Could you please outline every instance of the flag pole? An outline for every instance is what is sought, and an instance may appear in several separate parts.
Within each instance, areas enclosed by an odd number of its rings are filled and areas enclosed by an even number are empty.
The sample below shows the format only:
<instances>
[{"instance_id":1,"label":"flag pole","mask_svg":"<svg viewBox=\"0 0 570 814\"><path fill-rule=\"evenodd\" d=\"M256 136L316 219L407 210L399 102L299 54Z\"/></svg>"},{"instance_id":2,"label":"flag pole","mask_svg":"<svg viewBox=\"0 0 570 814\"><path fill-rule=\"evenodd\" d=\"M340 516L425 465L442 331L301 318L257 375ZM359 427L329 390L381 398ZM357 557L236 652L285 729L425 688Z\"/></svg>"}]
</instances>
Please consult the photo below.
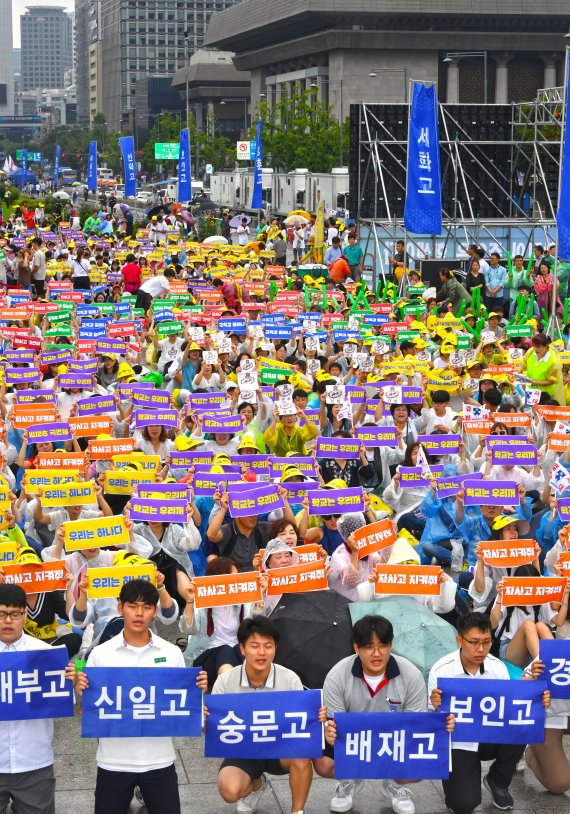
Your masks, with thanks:
<instances>
[{"instance_id":1,"label":"flag pole","mask_svg":"<svg viewBox=\"0 0 570 814\"><path fill-rule=\"evenodd\" d=\"M553 340L561 336L561 330L556 312L558 279L559 247L559 226L558 219L560 208L564 163L564 153L566 146L566 137L568 130L568 124L567 120L568 112L568 96L569 88L568 83L569 61L569 47L567 46L565 52L565 65L563 99L562 103L560 155L557 212L556 241L554 263L554 281L551 302L551 310L550 317L546 331ZM568 167L566 172L570 173L570 167ZM566 260L570 258L562 258ZM564 294L562 299L564 302Z\"/></svg>"}]
</instances>

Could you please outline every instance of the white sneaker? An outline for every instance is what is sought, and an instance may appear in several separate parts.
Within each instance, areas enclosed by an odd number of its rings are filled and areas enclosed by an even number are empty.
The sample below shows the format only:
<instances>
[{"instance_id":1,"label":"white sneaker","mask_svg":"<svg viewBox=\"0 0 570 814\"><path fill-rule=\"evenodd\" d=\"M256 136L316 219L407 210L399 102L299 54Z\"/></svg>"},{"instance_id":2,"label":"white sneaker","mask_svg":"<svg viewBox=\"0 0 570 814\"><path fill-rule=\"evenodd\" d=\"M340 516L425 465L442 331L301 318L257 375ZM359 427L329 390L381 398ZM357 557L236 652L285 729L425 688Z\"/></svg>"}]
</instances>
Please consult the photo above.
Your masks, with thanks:
<instances>
[{"instance_id":1,"label":"white sneaker","mask_svg":"<svg viewBox=\"0 0 570 814\"><path fill-rule=\"evenodd\" d=\"M237 814L254 814L256 811L260 800L267 786L267 780L263 774L260 779L261 779L262 784L260 789L256 791L252 791L249 795L239 800L236 807Z\"/></svg>"},{"instance_id":2,"label":"white sneaker","mask_svg":"<svg viewBox=\"0 0 570 814\"><path fill-rule=\"evenodd\" d=\"M415 807L412 792L407 787L399 785L386 779L383 783L385 792L391 800L391 806L395 814L415 814Z\"/></svg>"},{"instance_id":3,"label":"white sneaker","mask_svg":"<svg viewBox=\"0 0 570 814\"><path fill-rule=\"evenodd\" d=\"M144 806L145 804L142 794L138 786L136 786L134 790L134 797L136 801L140 806Z\"/></svg>"},{"instance_id":4,"label":"white sneaker","mask_svg":"<svg viewBox=\"0 0 570 814\"><path fill-rule=\"evenodd\" d=\"M354 781L348 780L338 781L335 787L332 799L330 805L330 811L339 814L350 811L352 809L355 786Z\"/></svg>"}]
</instances>

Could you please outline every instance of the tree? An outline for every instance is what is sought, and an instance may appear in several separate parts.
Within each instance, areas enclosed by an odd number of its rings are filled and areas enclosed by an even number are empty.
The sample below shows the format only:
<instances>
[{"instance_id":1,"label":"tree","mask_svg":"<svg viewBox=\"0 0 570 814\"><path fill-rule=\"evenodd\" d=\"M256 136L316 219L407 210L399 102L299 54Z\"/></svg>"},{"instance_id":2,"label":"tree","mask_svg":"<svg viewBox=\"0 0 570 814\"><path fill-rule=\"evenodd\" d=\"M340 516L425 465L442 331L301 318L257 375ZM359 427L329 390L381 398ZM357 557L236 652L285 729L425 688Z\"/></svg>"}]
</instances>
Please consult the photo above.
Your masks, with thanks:
<instances>
[{"instance_id":1,"label":"tree","mask_svg":"<svg viewBox=\"0 0 570 814\"><path fill-rule=\"evenodd\" d=\"M339 166L341 130L343 142L343 152L346 156L349 142L348 120L341 126L332 113L332 106L326 105L316 97L317 88L289 95L283 94L277 102L270 107L266 99L261 102L258 111L263 123L263 139L264 163L276 169L287 171L297 168L304 167L313 172L330 172L333 166ZM256 127L251 127L250 136L254 140L256 136Z\"/></svg>"},{"instance_id":2,"label":"tree","mask_svg":"<svg viewBox=\"0 0 570 814\"><path fill-rule=\"evenodd\" d=\"M213 164L216 169L221 169L231 165L232 152L230 142L224 136L215 134L215 121L213 117L209 117L206 132L198 131L193 116L189 114L188 126L193 167L195 167L197 151L199 151L199 162L201 168L207 163ZM176 113L162 113L159 118L156 125L150 130L147 141L142 149L142 163L146 170L150 170L154 168L157 162L154 157L154 148L155 142L178 142L182 122ZM177 161L164 160L160 162L169 174L176 174Z\"/></svg>"}]
</instances>

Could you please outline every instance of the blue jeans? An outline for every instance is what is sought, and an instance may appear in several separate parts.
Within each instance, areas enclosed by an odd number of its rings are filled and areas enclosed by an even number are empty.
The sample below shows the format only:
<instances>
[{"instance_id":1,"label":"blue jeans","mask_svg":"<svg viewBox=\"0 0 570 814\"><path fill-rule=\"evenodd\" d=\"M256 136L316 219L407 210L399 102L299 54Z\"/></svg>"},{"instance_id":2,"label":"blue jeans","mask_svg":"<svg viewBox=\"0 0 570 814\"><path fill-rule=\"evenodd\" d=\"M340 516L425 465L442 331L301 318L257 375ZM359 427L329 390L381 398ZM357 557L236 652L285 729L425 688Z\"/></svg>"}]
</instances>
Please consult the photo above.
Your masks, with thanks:
<instances>
[{"instance_id":1,"label":"blue jeans","mask_svg":"<svg viewBox=\"0 0 570 814\"><path fill-rule=\"evenodd\" d=\"M423 543L421 564L430 564L433 557L434 557L443 565L451 565L451 544L449 540L444 539L437 542L427 543Z\"/></svg>"}]
</instances>

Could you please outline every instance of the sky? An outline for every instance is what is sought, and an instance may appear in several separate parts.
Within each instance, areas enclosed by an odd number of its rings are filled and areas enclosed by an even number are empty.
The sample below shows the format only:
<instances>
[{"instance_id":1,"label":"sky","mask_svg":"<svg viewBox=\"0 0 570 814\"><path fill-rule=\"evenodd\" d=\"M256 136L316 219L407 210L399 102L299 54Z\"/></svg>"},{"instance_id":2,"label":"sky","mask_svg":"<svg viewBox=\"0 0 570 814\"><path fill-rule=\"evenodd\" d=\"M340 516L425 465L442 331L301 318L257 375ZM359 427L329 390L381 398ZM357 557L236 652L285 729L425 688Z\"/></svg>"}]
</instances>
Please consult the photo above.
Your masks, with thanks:
<instances>
[{"instance_id":1,"label":"sky","mask_svg":"<svg viewBox=\"0 0 570 814\"><path fill-rule=\"evenodd\" d=\"M27 7L36 5L51 5L64 7L68 11L73 11L75 5L74 0L12 0L13 31L14 47L16 48L20 47L20 16L25 13Z\"/></svg>"}]
</instances>

